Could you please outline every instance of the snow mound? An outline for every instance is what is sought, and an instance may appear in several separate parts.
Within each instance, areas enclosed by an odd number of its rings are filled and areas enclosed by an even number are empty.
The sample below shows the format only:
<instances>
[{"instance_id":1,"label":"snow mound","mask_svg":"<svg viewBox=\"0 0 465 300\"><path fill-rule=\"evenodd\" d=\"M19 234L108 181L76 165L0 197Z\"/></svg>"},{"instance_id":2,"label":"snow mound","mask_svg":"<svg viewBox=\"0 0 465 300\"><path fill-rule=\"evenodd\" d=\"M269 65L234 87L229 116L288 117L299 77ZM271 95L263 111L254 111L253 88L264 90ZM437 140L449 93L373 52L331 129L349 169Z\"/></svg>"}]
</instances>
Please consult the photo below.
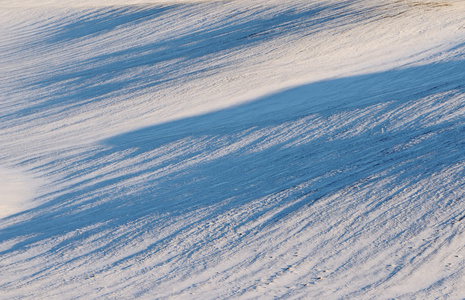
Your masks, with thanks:
<instances>
[{"instance_id":1,"label":"snow mound","mask_svg":"<svg viewBox=\"0 0 465 300\"><path fill-rule=\"evenodd\" d=\"M465 296L465 201L465 6L458 1L333 0L189 1L190 5L169 5L160 1L0 1L0 165L22 167L24 171L0 169L0 199L2 215L0 222L0 297L11 299L222 299L288 299L459 298ZM47 180L37 188L35 176Z\"/></svg>"}]
</instances>

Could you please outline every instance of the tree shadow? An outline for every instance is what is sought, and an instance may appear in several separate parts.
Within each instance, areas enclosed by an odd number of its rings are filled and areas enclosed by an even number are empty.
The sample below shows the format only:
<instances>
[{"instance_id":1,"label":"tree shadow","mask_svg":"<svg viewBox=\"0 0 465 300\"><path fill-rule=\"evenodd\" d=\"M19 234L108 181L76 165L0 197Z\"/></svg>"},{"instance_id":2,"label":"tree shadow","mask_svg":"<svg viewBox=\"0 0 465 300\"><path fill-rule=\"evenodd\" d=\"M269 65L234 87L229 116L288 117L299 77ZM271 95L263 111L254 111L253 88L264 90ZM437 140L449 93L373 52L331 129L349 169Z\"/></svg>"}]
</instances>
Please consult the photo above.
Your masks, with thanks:
<instances>
[{"instance_id":1,"label":"tree shadow","mask_svg":"<svg viewBox=\"0 0 465 300\"><path fill-rule=\"evenodd\" d=\"M193 28L186 33L162 38L153 42L144 43L103 54L97 54L91 58L72 63L78 66L55 71L33 80L29 78L21 85L32 90L47 89L47 93L36 95L28 107L17 111L4 117L10 119L33 115L38 112L56 114L72 108L78 108L91 102L95 103L120 96L129 95L144 89L156 87L162 84L173 84L183 82L200 74L205 74L213 70L217 70L218 66L205 67L204 64L220 54L226 55L239 49L244 49L291 34L312 34L331 27L345 26L349 22L358 22L344 18L351 13L348 4L333 4L329 5L314 5L305 9L289 8L272 15L268 12L269 8L256 9L254 18L242 16L244 12L238 11L223 15L221 19L206 26ZM117 28L143 25L155 21L168 13L174 13L181 8L187 10L201 4L191 5L154 6L104 9L90 11L70 23L65 23L55 28L52 34L44 39L43 43L68 45L70 54L87 45L81 41L110 32ZM151 68L151 72L138 76L123 76L139 68ZM321 13L328 10L335 11L329 15ZM201 5L220 5L210 3Z\"/></svg>"},{"instance_id":2,"label":"tree shadow","mask_svg":"<svg viewBox=\"0 0 465 300\"><path fill-rule=\"evenodd\" d=\"M31 245L46 238L63 235L87 227L95 227L86 233L66 239L49 251L61 251L74 242L106 230L112 231L122 226L147 218L151 220L137 233L128 234L126 242L136 239L143 231L160 227L171 218L209 207L208 218L213 218L250 203L263 201L263 207L249 212L241 222L251 221L278 207L294 203L273 216L264 226L336 192L360 186L364 187L381 178L395 177L395 183L404 189L437 172L465 161L465 116L459 112L465 108L465 60L458 60L308 84L228 109L148 127L119 135L104 141L100 150L71 156L56 163L75 170L62 180L75 180L66 190L43 196L53 200L31 210L8 218L12 220L22 215L34 213L31 219L15 222L0 231L0 242L24 235L29 237L0 253L4 255ZM178 232L196 224L186 223L177 231L157 242L161 243L175 237ZM381 196L380 205L390 200ZM98 249L106 249L112 245L107 244ZM94 171L98 175L88 178Z\"/></svg>"},{"instance_id":3,"label":"tree shadow","mask_svg":"<svg viewBox=\"0 0 465 300\"><path fill-rule=\"evenodd\" d=\"M118 27L135 26L159 17L176 7L174 6L167 6L145 7L140 8L128 6L122 7L116 7L92 9L85 13L80 13L79 16L70 23L65 23L54 28L52 33L45 39L45 43L55 44L78 39L94 37L102 34L110 32Z\"/></svg>"}]
</instances>

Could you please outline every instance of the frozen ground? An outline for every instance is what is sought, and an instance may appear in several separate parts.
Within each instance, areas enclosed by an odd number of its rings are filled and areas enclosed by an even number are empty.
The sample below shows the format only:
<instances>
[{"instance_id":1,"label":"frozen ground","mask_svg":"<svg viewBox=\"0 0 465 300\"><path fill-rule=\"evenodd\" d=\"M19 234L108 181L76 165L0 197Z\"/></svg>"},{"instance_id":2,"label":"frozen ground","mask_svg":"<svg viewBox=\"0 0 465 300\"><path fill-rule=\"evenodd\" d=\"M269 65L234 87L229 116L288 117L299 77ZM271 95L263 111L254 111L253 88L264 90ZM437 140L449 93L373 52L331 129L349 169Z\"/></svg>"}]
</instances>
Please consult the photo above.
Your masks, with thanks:
<instances>
[{"instance_id":1,"label":"frozen ground","mask_svg":"<svg viewBox=\"0 0 465 300\"><path fill-rule=\"evenodd\" d=\"M0 299L52 299L75 298L212 299L221 298L352 299L389 298L412 299L462 298L465 293L465 90L465 1L326 0L254 1L108 1L0 0Z\"/></svg>"}]
</instances>

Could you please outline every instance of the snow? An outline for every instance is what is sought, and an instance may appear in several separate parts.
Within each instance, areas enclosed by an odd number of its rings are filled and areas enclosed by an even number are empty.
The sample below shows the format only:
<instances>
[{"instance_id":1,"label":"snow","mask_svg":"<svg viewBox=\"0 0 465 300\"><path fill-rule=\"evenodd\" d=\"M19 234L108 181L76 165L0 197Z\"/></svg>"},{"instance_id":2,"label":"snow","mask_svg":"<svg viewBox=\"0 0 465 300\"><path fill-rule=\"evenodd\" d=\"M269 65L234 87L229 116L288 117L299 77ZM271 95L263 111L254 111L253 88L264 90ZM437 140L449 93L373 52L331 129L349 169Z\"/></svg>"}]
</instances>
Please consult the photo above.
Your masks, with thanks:
<instances>
[{"instance_id":1,"label":"snow","mask_svg":"<svg viewBox=\"0 0 465 300\"><path fill-rule=\"evenodd\" d=\"M36 195L36 190L42 183L37 179L28 176L16 169L12 169L0 168L0 190L2 194L2 199L0 203L0 218L20 212L27 209L32 208L35 204L31 201Z\"/></svg>"},{"instance_id":2,"label":"snow","mask_svg":"<svg viewBox=\"0 0 465 300\"><path fill-rule=\"evenodd\" d=\"M456 299L465 295L464 208L465 176L465 16L464 1L344 1L340 0L238 1L4 1L0 1L0 270L0 298L43 299L84 298L202 299L235 298L337 299L344 298Z\"/></svg>"}]
</instances>

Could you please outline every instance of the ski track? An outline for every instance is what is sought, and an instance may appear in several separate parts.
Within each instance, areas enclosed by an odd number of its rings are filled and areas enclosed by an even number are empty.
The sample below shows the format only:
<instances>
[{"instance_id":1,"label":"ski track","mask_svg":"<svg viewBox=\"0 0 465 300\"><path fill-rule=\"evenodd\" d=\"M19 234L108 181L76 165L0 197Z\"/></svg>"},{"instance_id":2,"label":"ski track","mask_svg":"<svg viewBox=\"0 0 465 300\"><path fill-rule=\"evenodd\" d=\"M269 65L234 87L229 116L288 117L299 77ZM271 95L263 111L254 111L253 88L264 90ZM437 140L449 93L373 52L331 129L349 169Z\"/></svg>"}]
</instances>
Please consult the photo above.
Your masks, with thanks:
<instances>
[{"instance_id":1,"label":"ski track","mask_svg":"<svg viewBox=\"0 0 465 300\"><path fill-rule=\"evenodd\" d=\"M460 1L285 1L210 1L106 2L63 1L23 2L0 0L0 216L0 299L122 298L165 299L373 299L456 299L465 296L464 208L465 176L465 4Z\"/></svg>"}]
</instances>

